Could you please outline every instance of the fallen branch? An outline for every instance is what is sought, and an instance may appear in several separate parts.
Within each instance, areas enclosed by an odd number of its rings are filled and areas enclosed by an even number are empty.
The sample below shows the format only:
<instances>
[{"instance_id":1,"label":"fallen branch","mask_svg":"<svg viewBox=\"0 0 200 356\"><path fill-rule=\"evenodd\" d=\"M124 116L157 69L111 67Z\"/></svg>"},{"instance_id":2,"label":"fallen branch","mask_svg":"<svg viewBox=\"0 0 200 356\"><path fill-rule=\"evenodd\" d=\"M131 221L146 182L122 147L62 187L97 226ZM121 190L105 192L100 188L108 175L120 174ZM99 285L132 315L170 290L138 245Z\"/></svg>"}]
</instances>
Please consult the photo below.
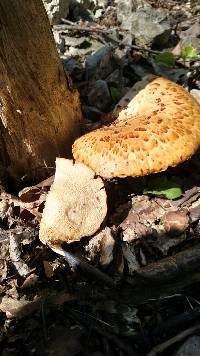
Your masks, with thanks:
<instances>
[{"instance_id":1,"label":"fallen branch","mask_svg":"<svg viewBox=\"0 0 200 356\"><path fill-rule=\"evenodd\" d=\"M181 341L187 337L195 333L200 331L200 324L198 324L194 326L187 329L175 336L168 340L163 343L157 345L146 355L149 356L156 356L167 349L169 347L176 343Z\"/></svg>"}]
</instances>

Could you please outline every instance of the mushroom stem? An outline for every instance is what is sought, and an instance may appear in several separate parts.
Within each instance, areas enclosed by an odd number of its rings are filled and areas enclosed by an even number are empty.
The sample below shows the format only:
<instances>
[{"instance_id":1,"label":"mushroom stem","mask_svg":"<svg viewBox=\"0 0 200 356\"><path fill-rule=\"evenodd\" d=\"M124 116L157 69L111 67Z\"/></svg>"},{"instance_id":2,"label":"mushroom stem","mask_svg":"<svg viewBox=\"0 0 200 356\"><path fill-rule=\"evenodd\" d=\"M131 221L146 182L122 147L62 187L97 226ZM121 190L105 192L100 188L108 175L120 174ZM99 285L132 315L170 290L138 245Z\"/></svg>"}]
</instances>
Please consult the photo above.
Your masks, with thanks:
<instances>
[{"instance_id":1,"label":"mushroom stem","mask_svg":"<svg viewBox=\"0 0 200 356\"><path fill-rule=\"evenodd\" d=\"M49 248L55 252L57 254L65 258L68 263L73 269L80 268L85 272L86 272L90 275L96 279L98 279L103 282L109 287L115 287L116 285L112 278L108 276L95 267L89 264L82 258L76 256L70 252L68 252L62 249L62 247L57 245L56 247L53 245L47 244Z\"/></svg>"}]
</instances>

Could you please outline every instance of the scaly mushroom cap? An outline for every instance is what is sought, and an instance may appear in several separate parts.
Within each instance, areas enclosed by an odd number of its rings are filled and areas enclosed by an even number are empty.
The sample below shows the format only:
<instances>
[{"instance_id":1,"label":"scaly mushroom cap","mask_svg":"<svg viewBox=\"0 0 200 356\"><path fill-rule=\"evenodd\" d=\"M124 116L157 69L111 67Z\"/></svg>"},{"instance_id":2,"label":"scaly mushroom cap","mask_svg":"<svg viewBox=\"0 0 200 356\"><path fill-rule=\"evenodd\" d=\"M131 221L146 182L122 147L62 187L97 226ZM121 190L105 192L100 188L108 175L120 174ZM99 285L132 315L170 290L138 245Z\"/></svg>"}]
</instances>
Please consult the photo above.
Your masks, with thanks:
<instances>
[{"instance_id":1,"label":"scaly mushroom cap","mask_svg":"<svg viewBox=\"0 0 200 356\"><path fill-rule=\"evenodd\" d=\"M94 178L94 173L92 170L80 163L73 164L73 161L61 158L56 158L56 169L55 178L50 191L47 196L46 202L40 225L39 237L42 242L53 244L62 241L69 243L80 240L84 236L91 236L99 229L107 214L107 197L103 182L101 178Z\"/></svg>"},{"instance_id":2,"label":"scaly mushroom cap","mask_svg":"<svg viewBox=\"0 0 200 356\"><path fill-rule=\"evenodd\" d=\"M89 167L97 174L105 178L121 177L132 176L136 177L159 172L165 170L170 166L174 166L190 158L198 149L200 145L200 106L194 98L180 86L166 79L160 77L153 80L131 100L126 109L121 111L116 121L109 126L98 129L83 136L76 140L73 146L73 154L76 160L83 163Z\"/></svg>"}]
</instances>

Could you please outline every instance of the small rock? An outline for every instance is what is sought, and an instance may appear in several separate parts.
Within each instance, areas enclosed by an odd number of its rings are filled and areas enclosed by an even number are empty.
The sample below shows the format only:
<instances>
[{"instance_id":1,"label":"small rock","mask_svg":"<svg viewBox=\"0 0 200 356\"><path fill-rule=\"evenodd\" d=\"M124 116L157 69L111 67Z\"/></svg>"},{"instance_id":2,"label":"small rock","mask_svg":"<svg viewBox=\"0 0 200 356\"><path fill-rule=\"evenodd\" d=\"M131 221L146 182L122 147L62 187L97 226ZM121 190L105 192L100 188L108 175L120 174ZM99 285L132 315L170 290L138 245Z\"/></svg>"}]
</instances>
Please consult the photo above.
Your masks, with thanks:
<instances>
[{"instance_id":1,"label":"small rock","mask_svg":"<svg viewBox=\"0 0 200 356\"><path fill-rule=\"evenodd\" d=\"M200 352L200 336L195 335L190 337L189 337L181 346L175 354L175 356L199 356Z\"/></svg>"},{"instance_id":2,"label":"small rock","mask_svg":"<svg viewBox=\"0 0 200 356\"><path fill-rule=\"evenodd\" d=\"M186 37L181 40L180 43L181 50L182 50L187 47L190 46L191 46L196 49L200 49L200 38L194 37L188 36L190 37Z\"/></svg>"},{"instance_id":3,"label":"small rock","mask_svg":"<svg viewBox=\"0 0 200 356\"><path fill-rule=\"evenodd\" d=\"M61 22L61 18L65 18L68 15L69 9L70 0L43 0L43 2L47 12L51 25L55 25L60 23Z\"/></svg>"},{"instance_id":4,"label":"small rock","mask_svg":"<svg viewBox=\"0 0 200 356\"><path fill-rule=\"evenodd\" d=\"M101 111L105 111L108 109L112 102L112 98L111 98L109 89L106 81L102 80L97 80L94 85L94 87L90 92L88 96L88 101L91 106L94 106Z\"/></svg>"},{"instance_id":5,"label":"small rock","mask_svg":"<svg viewBox=\"0 0 200 356\"><path fill-rule=\"evenodd\" d=\"M89 48L81 49L73 47L69 47L69 49L65 51L64 55L67 56L71 57L82 58L82 57L91 53L91 49Z\"/></svg>"},{"instance_id":6,"label":"small rock","mask_svg":"<svg viewBox=\"0 0 200 356\"><path fill-rule=\"evenodd\" d=\"M100 8L101 9L97 9L95 13L95 19L98 19L103 15L104 11L104 10Z\"/></svg>"},{"instance_id":7,"label":"small rock","mask_svg":"<svg viewBox=\"0 0 200 356\"><path fill-rule=\"evenodd\" d=\"M188 37L190 36L195 37L199 37L200 35L200 26L199 22L197 22L195 23L186 30L181 32L180 34L180 38L185 38L186 36Z\"/></svg>"},{"instance_id":8,"label":"small rock","mask_svg":"<svg viewBox=\"0 0 200 356\"><path fill-rule=\"evenodd\" d=\"M137 1L127 0L118 0L116 1L117 5L117 19L121 24L123 29L124 25L127 29L130 29L131 27L131 17L132 13L136 11L137 8L141 2Z\"/></svg>"},{"instance_id":9,"label":"small rock","mask_svg":"<svg viewBox=\"0 0 200 356\"><path fill-rule=\"evenodd\" d=\"M132 15L132 32L135 37L135 41L137 45L148 45L155 44L161 46L165 45L168 42L172 29L167 17L168 13L163 9L154 9L150 7L145 7L147 8L142 8L137 10L137 12Z\"/></svg>"},{"instance_id":10,"label":"small rock","mask_svg":"<svg viewBox=\"0 0 200 356\"><path fill-rule=\"evenodd\" d=\"M97 0L97 4L99 8L100 7L104 8L108 6L108 0Z\"/></svg>"},{"instance_id":11,"label":"small rock","mask_svg":"<svg viewBox=\"0 0 200 356\"><path fill-rule=\"evenodd\" d=\"M192 89L190 92L190 93L199 103L200 105L200 90L196 89Z\"/></svg>"},{"instance_id":12,"label":"small rock","mask_svg":"<svg viewBox=\"0 0 200 356\"><path fill-rule=\"evenodd\" d=\"M89 45L89 42L87 37L79 37L77 38L73 36L71 37L69 36L65 36L65 45L70 47L71 46L76 47L80 47L80 48L86 45Z\"/></svg>"},{"instance_id":13,"label":"small rock","mask_svg":"<svg viewBox=\"0 0 200 356\"><path fill-rule=\"evenodd\" d=\"M74 79L82 80L83 73L83 69L81 65L78 61L73 58L63 58L63 65L66 72Z\"/></svg>"},{"instance_id":14,"label":"small rock","mask_svg":"<svg viewBox=\"0 0 200 356\"><path fill-rule=\"evenodd\" d=\"M117 17L119 22L121 22L121 27L130 30L132 34L135 39L136 44L141 46L150 45L153 43L162 46L168 42L172 29L171 25L168 19L168 11L161 9L155 9L151 7L151 5L142 0L138 0L134 2L130 0L119 0L117 6Z\"/></svg>"},{"instance_id":15,"label":"small rock","mask_svg":"<svg viewBox=\"0 0 200 356\"><path fill-rule=\"evenodd\" d=\"M173 211L166 213L166 215L164 217L164 227L166 232L172 235L178 235L185 231L189 225L189 217L186 211L185 211L175 210L177 211Z\"/></svg>"},{"instance_id":16,"label":"small rock","mask_svg":"<svg viewBox=\"0 0 200 356\"><path fill-rule=\"evenodd\" d=\"M104 79L113 71L113 62L112 49L109 47L104 46L106 47L102 47L96 51L93 55L89 56L86 60L86 80L99 79L99 78Z\"/></svg>"},{"instance_id":17,"label":"small rock","mask_svg":"<svg viewBox=\"0 0 200 356\"><path fill-rule=\"evenodd\" d=\"M84 116L85 117L89 120L96 121L100 119L102 117L103 113L103 112L92 106L86 106L86 105L82 107L82 109Z\"/></svg>"},{"instance_id":18,"label":"small rock","mask_svg":"<svg viewBox=\"0 0 200 356\"><path fill-rule=\"evenodd\" d=\"M53 32L54 38L58 52L64 53L65 47L65 40L61 35L59 32L55 31Z\"/></svg>"},{"instance_id":19,"label":"small rock","mask_svg":"<svg viewBox=\"0 0 200 356\"><path fill-rule=\"evenodd\" d=\"M94 10L97 2L97 0L71 0L70 6L70 10L74 17L75 21L79 21L81 19L85 20L89 20L93 19L94 14L93 13Z\"/></svg>"}]
</instances>

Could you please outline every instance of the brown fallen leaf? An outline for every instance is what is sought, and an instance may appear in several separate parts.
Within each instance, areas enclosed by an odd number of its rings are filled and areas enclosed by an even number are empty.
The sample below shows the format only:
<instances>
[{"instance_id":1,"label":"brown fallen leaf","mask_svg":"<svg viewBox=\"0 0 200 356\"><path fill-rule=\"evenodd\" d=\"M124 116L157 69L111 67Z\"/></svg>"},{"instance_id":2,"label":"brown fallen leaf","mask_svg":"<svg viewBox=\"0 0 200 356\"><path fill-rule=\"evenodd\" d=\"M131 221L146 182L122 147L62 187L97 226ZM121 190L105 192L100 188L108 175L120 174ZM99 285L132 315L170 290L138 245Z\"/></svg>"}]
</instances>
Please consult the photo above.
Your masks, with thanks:
<instances>
[{"instance_id":1,"label":"brown fallen leaf","mask_svg":"<svg viewBox=\"0 0 200 356\"><path fill-rule=\"evenodd\" d=\"M26 300L25 298L17 299L13 299L12 297L4 296L1 301L0 304L0 310L5 313L8 319L15 318L19 319L32 313L36 310L37 310L40 304L40 299L42 299L38 297L31 301Z\"/></svg>"},{"instance_id":2,"label":"brown fallen leaf","mask_svg":"<svg viewBox=\"0 0 200 356\"><path fill-rule=\"evenodd\" d=\"M101 231L95 236L91 239L85 249L87 250L88 256L90 260L94 260L98 257L99 257L99 261L102 266L108 266L113 260L113 253L115 242L115 241L112 235L111 228L107 227Z\"/></svg>"}]
</instances>

